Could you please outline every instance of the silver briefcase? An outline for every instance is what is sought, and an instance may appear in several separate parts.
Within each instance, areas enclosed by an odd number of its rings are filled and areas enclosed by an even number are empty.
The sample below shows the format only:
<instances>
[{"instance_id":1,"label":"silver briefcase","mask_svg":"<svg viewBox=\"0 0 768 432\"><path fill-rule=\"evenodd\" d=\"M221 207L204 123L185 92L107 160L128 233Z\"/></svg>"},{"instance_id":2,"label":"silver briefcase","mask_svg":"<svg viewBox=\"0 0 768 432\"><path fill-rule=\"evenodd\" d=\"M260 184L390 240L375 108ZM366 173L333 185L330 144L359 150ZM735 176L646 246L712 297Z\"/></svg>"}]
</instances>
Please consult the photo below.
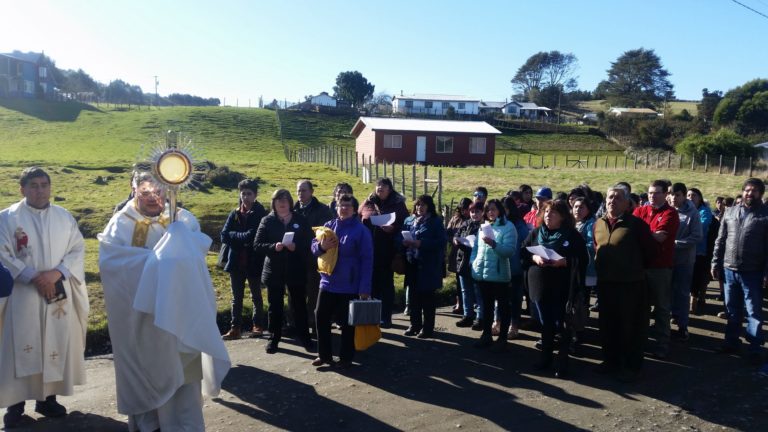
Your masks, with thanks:
<instances>
[{"instance_id":1,"label":"silver briefcase","mask_svg":"<svg viewBox=\"0 0 768 432\"><path fill-rule=\"evenodd\" d=\"M381 301L377 299L372 299L368 300L351 300L349 303L349 311L348 324L352 326L363 325L376 325L380 324L381 318Z\"/></svg>"}]
</instances>

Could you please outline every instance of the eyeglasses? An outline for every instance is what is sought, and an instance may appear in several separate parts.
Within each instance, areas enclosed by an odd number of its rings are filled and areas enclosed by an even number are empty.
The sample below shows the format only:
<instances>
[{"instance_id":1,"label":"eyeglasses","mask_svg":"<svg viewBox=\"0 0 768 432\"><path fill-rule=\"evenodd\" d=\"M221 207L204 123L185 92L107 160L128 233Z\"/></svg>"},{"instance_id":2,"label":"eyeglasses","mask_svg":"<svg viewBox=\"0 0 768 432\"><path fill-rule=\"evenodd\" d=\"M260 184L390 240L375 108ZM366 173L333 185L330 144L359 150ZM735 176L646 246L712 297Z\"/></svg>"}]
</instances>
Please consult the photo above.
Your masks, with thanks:
<instances>
[{"instance_id":1,"label":"eyeglasses","mask_svg":"<svg viewBox=\"0 0 768 432\"><path fill-rule=\"evenodd\" d=\"M138 193L139 197L144 199L155 198L161 198L163 194L163 191L159 190L155 190L157 191L139 191Z\"/></svg>"},{"instance_id":2,"label":"eyeglasses","mask_svg":"<svg viewBox=\"0 0 768 432\"><path fill-rule=\"evenodd\" d=\"M481 192L474 192L473 195L475 197L484 197L485 195Z\"/></svg>"}]
</instances>

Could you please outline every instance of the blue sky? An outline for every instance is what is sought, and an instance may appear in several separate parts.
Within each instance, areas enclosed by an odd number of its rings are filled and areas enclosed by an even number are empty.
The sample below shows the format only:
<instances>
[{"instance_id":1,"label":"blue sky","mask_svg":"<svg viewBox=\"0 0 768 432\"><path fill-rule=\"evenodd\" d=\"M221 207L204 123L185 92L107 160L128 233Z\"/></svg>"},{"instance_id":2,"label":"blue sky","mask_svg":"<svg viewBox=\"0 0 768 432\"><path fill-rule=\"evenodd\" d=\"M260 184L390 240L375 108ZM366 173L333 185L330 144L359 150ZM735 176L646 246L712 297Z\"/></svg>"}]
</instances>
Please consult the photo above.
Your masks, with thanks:
<instances>
[{"instance_id":1,"label":"blue sky","mask_svg":"<svg viewBox=\"0 0 768 432\"><path fill-rule=\"evenodd\" d=\"M0 51L44 51L62 68L81 68L103 83L118 78L141 86L145 92L154 92L154 75L159 76L159 94L186 93L225 99L228 105L255 106L259 96L296 101L307 95L331 90L340 71L358 70L376 86L376 92L435 93L473 96L492 101L504 100L513 93L509 80L526 58L539 51L557 50L574 53L579 59L578 87L591 90L606 76L606 71L622 52L642 47L655 50L670 73L678 99L699 99L702 88L727 90L755 78L768 78L768 20L730 0L646 0L641 2L617 0L477 1L351 1L199 1L170 1L0 0ZM767 15L768 0L738 0Z\"/></svg>"}]
</instances>

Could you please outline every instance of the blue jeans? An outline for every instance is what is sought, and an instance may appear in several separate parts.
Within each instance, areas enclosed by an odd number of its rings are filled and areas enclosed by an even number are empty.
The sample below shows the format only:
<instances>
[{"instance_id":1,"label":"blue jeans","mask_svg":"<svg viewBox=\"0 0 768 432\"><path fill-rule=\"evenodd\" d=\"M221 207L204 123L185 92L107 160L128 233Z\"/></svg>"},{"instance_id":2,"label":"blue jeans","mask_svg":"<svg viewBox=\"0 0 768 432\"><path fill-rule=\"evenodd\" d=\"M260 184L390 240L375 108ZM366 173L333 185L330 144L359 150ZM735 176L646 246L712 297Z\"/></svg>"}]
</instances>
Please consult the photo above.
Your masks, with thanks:
<instances>
[{"instance_id":1,"label":"blue jeans","mask_svg":"<svg viewBox=\"0 0 768 432\"><path fill-rule=\"evenodd\" d=\"M463 311L463 316L466 318L470 318L474 319L476 317L475 306L477 302L475 298L475 280L470 276L466 276L458 275L458 279L460 286Z\"/></svg>"},{"instance_id":2,"label":"blue jeans","mask_svg":"<svg viewBox=\"0 0 768 432\"><path fill-rule=\"evenodd\" d=\"M725 344L731 346L737 346L742 328L743 315L746 311L747 318L746 339L749 343L751 352L758 352L763 342L761 310L762 306L762 273L758 271L746 272L741 272L728 269L724 269L725 282L724 286L727 321L725 336Z\"/></svg>"},{"instance_id":3,"label":"blue jeans","mask_svg":"<svg viewBox=\"0 0 768 432\"><path fill-rule=\"evenodd\" d=\"M672 305L671 310L673 314L677 319L679 329L687 329L689 321L690 301L690 289L693 276L693 262L689 264L674 266L672 276Z\"/></svg>"}]
</instances>

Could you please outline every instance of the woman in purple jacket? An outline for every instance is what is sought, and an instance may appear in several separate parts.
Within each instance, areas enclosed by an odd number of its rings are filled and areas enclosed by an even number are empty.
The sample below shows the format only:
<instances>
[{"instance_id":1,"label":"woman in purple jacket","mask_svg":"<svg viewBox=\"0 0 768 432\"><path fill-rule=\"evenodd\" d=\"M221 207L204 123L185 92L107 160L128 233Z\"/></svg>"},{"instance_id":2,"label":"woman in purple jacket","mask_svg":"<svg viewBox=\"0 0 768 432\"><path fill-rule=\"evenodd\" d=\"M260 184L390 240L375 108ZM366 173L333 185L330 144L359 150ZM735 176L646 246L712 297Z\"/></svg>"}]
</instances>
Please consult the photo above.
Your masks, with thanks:
<instances>
[{"instance_id":1,"label":"woman in purple jacket","mask_svg":"<svg viewBox=\"0 0 768 432\"><path fill-rule=\"evenodd\" d=\"M326 238L321 241L312 239L312 253L316 258L333 248L338 246L338 257L335 267L330 274L321 273L320 289L315 312L318 344L318 357L312 362L312 366L333 365L331 334L331 326L333 318L341 325L341 345L339 366L343 368L351 367L354 354L354 327L348 325L348 306L350 301L358 298L365 299L370 298L373 263L373 245L371 231L366 228L357 216L358 202L352 195L343 195L338 199L336 210L338 217L323 225L335 231L336 238Z\"/></svg>"}]
</instances>

